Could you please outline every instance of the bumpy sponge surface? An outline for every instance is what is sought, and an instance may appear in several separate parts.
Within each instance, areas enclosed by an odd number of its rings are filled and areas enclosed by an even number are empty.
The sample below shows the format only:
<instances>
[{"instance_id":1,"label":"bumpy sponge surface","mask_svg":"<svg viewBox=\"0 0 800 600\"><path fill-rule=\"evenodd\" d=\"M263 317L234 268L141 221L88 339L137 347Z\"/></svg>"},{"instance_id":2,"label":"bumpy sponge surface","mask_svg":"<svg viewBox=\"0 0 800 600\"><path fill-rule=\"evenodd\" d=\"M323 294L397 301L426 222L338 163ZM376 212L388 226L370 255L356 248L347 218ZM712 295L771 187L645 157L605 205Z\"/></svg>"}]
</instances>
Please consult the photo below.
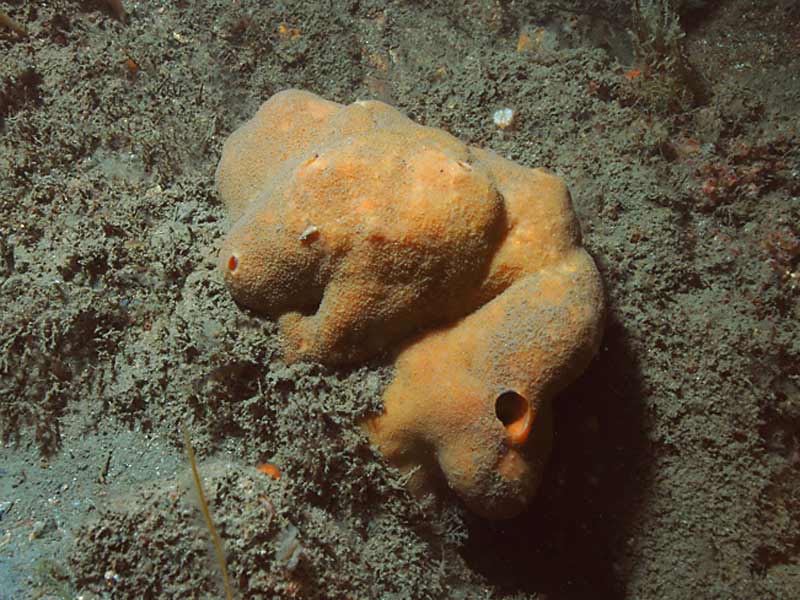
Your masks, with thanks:
<instances>
[{"instance_id":1,"label":"bumpy sponge surface","mask_svg":"<svg viewBox=\"0 0 800 600\"><path fill-rule=\"evenodd\" d=\"M240 304L278 320L287 361L311 360L333 365L359 362L386 351L396 358L396 376L384 395L385 413L364 424L374 443L401 469L417 469L409 484L418 494L453 489L474 511L492 518L519 513L535 490L551 445L550 401L585 368L600 343L603 307L601 281L591 257L581 248L579 228L563 180L543 170L523 168L493 153L468 146L443 131L417 125L391 107L375 100L343 106L304 91L288 90L274 95L226 142L216 176L217 187L234 223L221 249L220 265L231 293Z\"/></svg>"}]
</instances>

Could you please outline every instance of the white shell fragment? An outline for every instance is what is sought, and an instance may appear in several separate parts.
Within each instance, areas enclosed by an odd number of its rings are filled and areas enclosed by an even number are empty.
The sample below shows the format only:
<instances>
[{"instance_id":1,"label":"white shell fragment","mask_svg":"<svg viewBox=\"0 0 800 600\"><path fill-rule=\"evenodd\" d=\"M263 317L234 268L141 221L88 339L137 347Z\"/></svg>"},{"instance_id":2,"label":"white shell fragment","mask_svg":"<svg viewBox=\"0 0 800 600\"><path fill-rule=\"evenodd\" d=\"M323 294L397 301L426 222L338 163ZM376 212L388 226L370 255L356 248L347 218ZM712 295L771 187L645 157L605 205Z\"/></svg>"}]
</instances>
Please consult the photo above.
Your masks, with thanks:
<instances>
[{"instance_id":1,"label":"white shell fragment","mask_svg":"<svg viewBox=\"0 0 800 600\"><path fill-rule=\"evenodd\" d=\"M312 225L308 227L302 232L298 238L300 242L305 242L310 240L315 237L319 231L317 227Z\"/></svg>"},{"instance_id":2,"label":"white shell fragment","mask_svg":"<svg viewBox=\"0 0 800 600\"><path fill-rule=\"evenodd\" d=\"M511 108L503 108L494 112L492 118L494 123L498 128L503 129L509 128L514 124L515 116L515 111Z\"/></svg>"}]
</instances>

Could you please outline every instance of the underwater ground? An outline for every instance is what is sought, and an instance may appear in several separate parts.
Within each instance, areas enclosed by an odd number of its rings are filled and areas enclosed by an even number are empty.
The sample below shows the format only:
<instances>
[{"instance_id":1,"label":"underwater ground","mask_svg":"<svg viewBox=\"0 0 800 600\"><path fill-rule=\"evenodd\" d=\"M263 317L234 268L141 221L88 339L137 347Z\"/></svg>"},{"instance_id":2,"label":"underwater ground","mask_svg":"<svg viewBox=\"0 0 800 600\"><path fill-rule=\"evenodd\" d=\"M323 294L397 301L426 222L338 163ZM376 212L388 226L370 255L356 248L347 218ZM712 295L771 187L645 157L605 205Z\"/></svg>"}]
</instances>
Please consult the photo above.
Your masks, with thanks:
<instances>
[{"instance_id":1,"label":"underwater ground","mask_svg":"<svg viewBox=\"0 0 800 600\"><path fill-rule=\"evenodd\" d=\"M224 598L222 575L201 512L180 430L187 426L211 511L222 539L233 593L240 598L791 599L800 597L800 141L800 6L794 0L683 1L670 8L661 1L333 0L322 2L0 0L0 103L0 598ZM235 306L216 269L216 253L228 224L212 184L223 141L270 96L288 86L306 89L341 103L374 97L396 106L412 118L524 164L549 168L564 177L572 191L586 245L602 272L609 306L602 349L586 373L557 400L555 449L539 494L525 514L509 522L486 522L453 505L442 511L409 497L400 478L369 445L356 423L379 406L390 368L378 362L350 371L281 363L275 325ZM502 107L515 110L514 128L498 129L491 114ZM277 481L254 468L264 462L280 467Z\"/></svg>"}]
</instances>

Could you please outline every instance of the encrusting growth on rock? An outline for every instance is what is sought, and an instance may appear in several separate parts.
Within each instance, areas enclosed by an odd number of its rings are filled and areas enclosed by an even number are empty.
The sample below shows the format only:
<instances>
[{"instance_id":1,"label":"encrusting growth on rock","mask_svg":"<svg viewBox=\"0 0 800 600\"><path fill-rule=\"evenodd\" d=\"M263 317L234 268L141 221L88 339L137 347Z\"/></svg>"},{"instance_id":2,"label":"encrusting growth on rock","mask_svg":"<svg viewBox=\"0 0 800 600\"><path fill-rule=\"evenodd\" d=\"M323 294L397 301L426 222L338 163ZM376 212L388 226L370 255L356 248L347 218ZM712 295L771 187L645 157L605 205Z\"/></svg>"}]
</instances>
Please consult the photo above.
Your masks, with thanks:
<instances>
[{"instance_id":1,"label":"encrusting growth on rock","mask_svg":"<svg viewBox=\"0 0 800 600\"><path fill-rule=\"evenodd\" d=\"M417 125L390 106L373 100L343 106L302 91L288 90L271 97L226 143L217 172L217 186L234 224L222 247L220 263L229 289L238 303L278 320L287 361L311 360L333 365L351 364L387 351L396 356L396 375L384 394L385 413L364 423L371 439L391 462L406 471L417 468L408 485L419 495L450 487L474 511L492 519L511 516L523 509L538 484L551 444L551 399L585 368L598 347L602 329L603 300L600 277L590 256L581 248L579 227L563 180L544 170L523 168L493 153L468 146L443 131Z\"/></svg>"}]
</instances>

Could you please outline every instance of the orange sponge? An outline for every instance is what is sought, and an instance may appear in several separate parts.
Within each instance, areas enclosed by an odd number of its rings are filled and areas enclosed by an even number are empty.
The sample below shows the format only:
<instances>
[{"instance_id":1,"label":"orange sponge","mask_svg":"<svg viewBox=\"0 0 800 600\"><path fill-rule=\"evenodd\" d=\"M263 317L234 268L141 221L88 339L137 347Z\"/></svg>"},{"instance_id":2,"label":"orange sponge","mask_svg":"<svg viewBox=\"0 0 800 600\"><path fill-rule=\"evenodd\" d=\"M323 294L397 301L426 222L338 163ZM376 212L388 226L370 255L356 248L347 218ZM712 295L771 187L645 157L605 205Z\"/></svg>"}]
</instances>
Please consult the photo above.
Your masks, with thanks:
<instances>
[{"instance_id":1,"label":"orange sponge","mask_svg":"<svg viewBox=\"0 0 800 600\"><path fill-rule=\"evenodd\" d=\"M222 247L220 263L229 289L238 303L278 320L287 361L314 360L329 364L354 363L387 351L397 356L395 379L384 394L385 413L365 424L373 441L393 463L404 469L418 468L410 484L420 494L448 485L474 510L489 517L509 516L522 508L535 489L550 446L550 399L585 367L599 344L603 308L601 282L592 260L580 246L580 236L567 189L559 178L542 170L524 168L487 151L469 147L443 131L417 125L387 105L372 100L343 107L303 91L287 90L274 96L225 143L216 183L234 224Z\"/></svg>"}]
</instances>

